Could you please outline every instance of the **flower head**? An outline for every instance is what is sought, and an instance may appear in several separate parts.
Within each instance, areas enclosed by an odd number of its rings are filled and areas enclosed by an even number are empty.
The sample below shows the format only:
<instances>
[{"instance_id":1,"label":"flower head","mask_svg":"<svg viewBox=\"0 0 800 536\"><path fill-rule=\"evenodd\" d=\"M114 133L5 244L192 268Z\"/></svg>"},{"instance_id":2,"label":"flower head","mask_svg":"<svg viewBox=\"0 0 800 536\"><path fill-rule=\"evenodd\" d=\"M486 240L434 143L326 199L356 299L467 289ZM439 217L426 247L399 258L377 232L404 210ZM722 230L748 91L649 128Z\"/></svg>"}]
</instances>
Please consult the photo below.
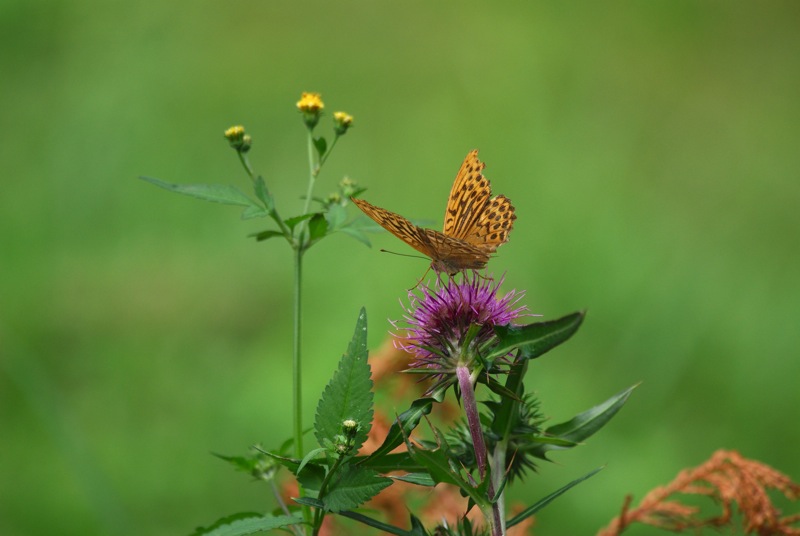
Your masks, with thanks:
<instances>
[{"instance_id":1,"label":"flower head","mask_svg":"<svg viewBox=\"0 0 800 536\"><path fill-rule=\"evenodd\" d=\"M353 122L353 117L345 112L339 111L333 113L334 123L334 128L336 135L344 135L351 126Z\"/></svg>"},{"instance_id":2,"label":"flower head","mask_svg":"<svg viewBox=\"0 0 800 536\"><path fill-rule=\"evenodd\" d=\"M411 364L411 368L430 369L428 376L437 378L437 382L431 391L440 386L453 384L456 368L465 366L472 371L479 366L479 351L495 338L493 326L507 325L524 314L527 308L518 304L524 293L513 290L500 297L498 291L504 278L495 281L475 275L469 276L465 274L460 281L450 277L444 284L438 278L433 286L421 286L419 294L409 290L409 302L405 317L406 323L405 334L396 338L396 346L414 354L417 360ZM401 328L395 322L394 328Z\"/></svg>"},{"instance_id":3,"label":"flower head","mask_svg":"<svg viewBox=\"0 0 800 536\"><path fill-rule=\"evenodd\" d=\"M324 107L324 104L321 98L321 94L312 92L303 92L300 99L296 104L298 109L303 115L304 121L309 129L313 129L318 122Z\"/></svg>"},{"instance_id":4,"label":"flower head","mask_svg":"<svg viewBox=\"0 0 800 536\"><path fill-rule=\"evenodd\" d=\"M225 130L224 135L232 147L238 151L242 150L246 144L248 149L244 149L244 151L248 150L252 141L249 135L246 134L244 127L240 125L236 125Z\"/></svg>"}]
</instances>

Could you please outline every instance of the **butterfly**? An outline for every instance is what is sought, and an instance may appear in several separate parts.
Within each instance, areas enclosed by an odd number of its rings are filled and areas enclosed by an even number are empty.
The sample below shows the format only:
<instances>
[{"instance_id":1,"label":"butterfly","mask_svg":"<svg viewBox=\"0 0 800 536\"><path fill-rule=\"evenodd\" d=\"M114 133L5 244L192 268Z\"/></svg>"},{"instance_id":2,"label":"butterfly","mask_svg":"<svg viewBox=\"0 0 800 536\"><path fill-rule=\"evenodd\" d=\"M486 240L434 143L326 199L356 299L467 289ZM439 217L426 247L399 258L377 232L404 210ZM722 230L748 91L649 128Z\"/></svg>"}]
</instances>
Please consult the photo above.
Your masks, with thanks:
<instances>
[{"instance_id":1,"label":"butterfly","mask_svg":"<svg viewBox=\"0 0 800 536\"><path fill-rule=\"evenodd\" d=\"M451 276L468 269L483 269L497 248L506 242L516 217L514 208L509 199L502 195L491 197L490 182L481 174L486 165L479 160L477 150L473 150L466 157L454 181L447 204L442 233L432 229L418 227L405 218L395 213L375 206L361 199L350 198L364 213L387 230L432 260L431 267L436 273L445 272Z\"/></svg>"}]
</instances>

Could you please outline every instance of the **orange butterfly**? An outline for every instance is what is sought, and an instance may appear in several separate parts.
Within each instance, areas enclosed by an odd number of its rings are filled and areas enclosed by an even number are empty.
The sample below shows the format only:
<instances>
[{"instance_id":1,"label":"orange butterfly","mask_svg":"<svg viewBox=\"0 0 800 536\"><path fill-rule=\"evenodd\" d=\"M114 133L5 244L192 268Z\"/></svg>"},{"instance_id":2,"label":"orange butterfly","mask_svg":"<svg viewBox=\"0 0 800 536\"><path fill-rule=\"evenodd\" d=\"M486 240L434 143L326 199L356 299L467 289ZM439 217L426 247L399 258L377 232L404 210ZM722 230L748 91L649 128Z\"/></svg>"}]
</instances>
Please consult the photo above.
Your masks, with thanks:
<instances>
[{"instance_id":1,"label":"orange butterfly","mask_svg":"<svg viewBox=\"0 0 800 536\"><path fill-rule=\"evenodd\" d=\"M356 198L350 198L362 211L380 225L418 251L432 259L431 267L437 272L444 272L450 275L469 269L483 269L497 248L506 242L516 217L513 206L507 197L500 195L491 198L490 182L481 174L485 164L478 159L477 150L473 150L466 157L456 177L448 200L442 232L416 226L404 217Z\"/></svg>"}]
</instances>

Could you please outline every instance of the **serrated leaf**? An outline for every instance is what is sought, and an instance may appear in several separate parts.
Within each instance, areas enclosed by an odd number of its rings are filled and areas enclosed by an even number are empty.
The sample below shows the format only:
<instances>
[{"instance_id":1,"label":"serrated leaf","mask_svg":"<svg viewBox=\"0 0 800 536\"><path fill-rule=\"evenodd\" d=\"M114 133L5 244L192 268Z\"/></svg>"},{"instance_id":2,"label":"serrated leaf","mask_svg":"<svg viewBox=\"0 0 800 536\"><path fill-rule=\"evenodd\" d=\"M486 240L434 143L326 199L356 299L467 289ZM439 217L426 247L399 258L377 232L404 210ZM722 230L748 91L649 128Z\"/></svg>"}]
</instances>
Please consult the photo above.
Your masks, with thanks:
<instances>
[{"instance_id":1,"label":"serrated leaf","mask_svg":"<svg viewBox=\"0 0 800 536\"><path fill-rule=\"evenodd\" d=\"M170 183L151 177L142 176L141 179L160 187L174 192L213 202L231 205L260 207L246 195L234 186L218 184L176 184Z\"/></svg>"},{"instance_id":2,"label":"serrated leaf","mask_svg":"<svg viewBox=\"0 0 800 536\"><path fill-rule=\"evenodd\" d=\"M322 499L326 509L333 512L338 512L359 506L376 495L382 490L392 484L391 479L378 475L375 471L359 467L349 466L331 487Z\"/></svg>"},{"instance_id":3,"label":"serrated leaf","mask_svg":"<svg viewBox=\"0 0 800 536\"><path fill-rule=\"evenodd\" d=\"M254 469L257 462L256 458L248 458L241 456L228 456L211 452L212 455L221 459L229 463L235 467L239 470L250 473Z\"/></svg>"},{"instance_id":4,"label":"serrated leaf","mask_svg":"<svg viewBox=\"0 0 800 536\"><path fill-rule=\"evenodd\" d=\"M600 467L569 483L561 488L538 501L513 518L507 521L506 526L510 528L536 513L564 493L573 487L593 476L605 467Z\"/></svg>"},{"instance_id":5,"label":"serrated leaf","mask_svg":"<svg viewBox=\"0 0 800 536\"><path fill-rule=\"evenodd\" d=\"M240 513L221 518L212 525L206 528L198 527L191 536L242 536L302 523L304 522L301 517L284 515L280 516L276 516L253 513Z\"/></svg>"},{"instance_id":6,"label":"serrated leaf","mask_svg":"<svg viewBox=\"0 0 800 536\"><path fill-rule=\"evenodd\" d=\"M566 422L549 427L544 431L547 436L558 438L577 444L591 436L604 426L623 406L632 392L640 384L636 384L613 396L604 402L578 415ZM551 450L562 450L567 447L551 443L544 443L534 451L543 453Z\"/></svg>"},{"instance_id":7,"label":"serrated leaf","mask_svg":"<svg viewBox=\"0 0 800 536\"><path fill-rule=\"evenodd\" d=\"M333 441L336 436L342 434L342 422L349 419L355 420L360 426L354 438L353 453L358 450L366 439L371 426L373 414L372 403L373 399L371 373L367 360L367 350L366 346L367 324L366 311L362 308L357 321L355 331L347 350L340 360L338 369L324 390L317 407L314 429L315 435L320 445L324 445L325 440Z\"/></svg>"},{"instance_id":8,"label":"serrated leaf","mask_svg":"<svg viewBox=\"0 0 800 536\"><path fill-rule=\"evenodd\" d=\"M294 230L297 224L308 219L312 218L316 213L309 213L289 218L283 221L289 229Z\"/></svg>"},{"instance_id":9,"label":"serrated leaf","mask_svg":"<svg viewBox=\"0 0 800 536\"><path fill-rule=\"evenodd\" d=\"M329 225L325 217L322 213L316 213L311 218L308 225L309 233L309 241L312 243L317 241L322 238L328 233Z\"/></svg>"},{"instance_id":10,"label":"serrated leaf","mask_svg":"<svg viewBox=\"0 0 800 536\"><path fill-rule=\"evenodd\" d=\"M509 325L505 326L495 326L494 330L499 342L487 351L487 359L505 355L514 350L519 348L519 357L523 359L533 359L566 341L578 330L585 316L585 312L577 312L552 321L534 323L522 326Z\"/></svg>"},{"instance_id":11,"label":"serrated leaf","mask_svg":"<svg viewBox=\"0 0 800 536\"><path fill-rule=\"evenodd\" d=\"M263 241L275 237L282 237L284 236L282 232L274 230L266 230L259 232L250 234L249 236L254 238L258 241Z\"/></svg>"},{"instance_id":12,"label":"serrated leaf","mask_svg":"<svg viewBox=\"0 0 800 536\"><path fill-rule=\"evenodd\" d=\"M313 142L319 156L320 158L325 154L327 147L327 142L324 137L320 136L321 137L313 138Z\"/></svg>"}]
</instances>

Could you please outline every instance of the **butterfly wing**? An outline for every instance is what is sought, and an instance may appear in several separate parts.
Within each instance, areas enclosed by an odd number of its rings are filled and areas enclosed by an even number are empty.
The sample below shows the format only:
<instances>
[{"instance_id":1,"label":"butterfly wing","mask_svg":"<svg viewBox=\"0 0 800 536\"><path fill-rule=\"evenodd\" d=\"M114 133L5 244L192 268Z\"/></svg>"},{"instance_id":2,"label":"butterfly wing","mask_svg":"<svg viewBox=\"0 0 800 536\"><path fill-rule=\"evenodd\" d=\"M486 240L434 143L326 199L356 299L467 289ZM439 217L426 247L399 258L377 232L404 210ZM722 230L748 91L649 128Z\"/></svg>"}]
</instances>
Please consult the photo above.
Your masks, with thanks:
<instances>
[{"instance_id":1,"label":"butterfly wing","mask_svg":"<svg viewBox=\"0 0 800 536\"><path fill-rule=\"evenodd\" d=\"M487 256L495 251L501 245L506 242L516 217L513 206L508 198L502 195L491 198L491 189L489 181L481 174L486 165L478 159L477 150L473 150L466 157L455 179L448 202L445 218L444 234L461 240L475 247Z\"/></svg>"},{"instance_id":2,"label":"butterfly wing","mask_svg":"<svg viewBox=\"0 0 800 536\"><path fill-rule=\"evenodd\" d=\"M472 150L465 158L454 181L448 201L445 215L443 233L448 236L464 240L471 234L491 196L489 181L481 174L486 165L479 160L477 150Z\"/></svg>"},{"instance_id":3,"label":"butterfly wing","mask_svg":"<svg viewBox=\"0 0 800 536\"><path fill-rule=\"evenodd\" d=\"M430 232L441 234L431 230L418 227L405 218L397 214L373 205L361 199L351 198L353 202L368 216L388 231L405 242L416 250L433 259L437 257L436 249L438 241Z\"/></svg>"},{"instance_id":4,"label":"butterfly wing","mask_svg":"<svg viewBox=\"0 0 800 536\"><path fill-rule=\"evenodd\" d=\"M478 248L462 240L451 237L432 229L418 227L405 218L397 214L373 205L361 199L350 198L363 212L377 223L418 251L432 259L432 266L438 272L453 274L465 269L482 269L489 260L489 255Z\"/></svg>"}]
</instances>

